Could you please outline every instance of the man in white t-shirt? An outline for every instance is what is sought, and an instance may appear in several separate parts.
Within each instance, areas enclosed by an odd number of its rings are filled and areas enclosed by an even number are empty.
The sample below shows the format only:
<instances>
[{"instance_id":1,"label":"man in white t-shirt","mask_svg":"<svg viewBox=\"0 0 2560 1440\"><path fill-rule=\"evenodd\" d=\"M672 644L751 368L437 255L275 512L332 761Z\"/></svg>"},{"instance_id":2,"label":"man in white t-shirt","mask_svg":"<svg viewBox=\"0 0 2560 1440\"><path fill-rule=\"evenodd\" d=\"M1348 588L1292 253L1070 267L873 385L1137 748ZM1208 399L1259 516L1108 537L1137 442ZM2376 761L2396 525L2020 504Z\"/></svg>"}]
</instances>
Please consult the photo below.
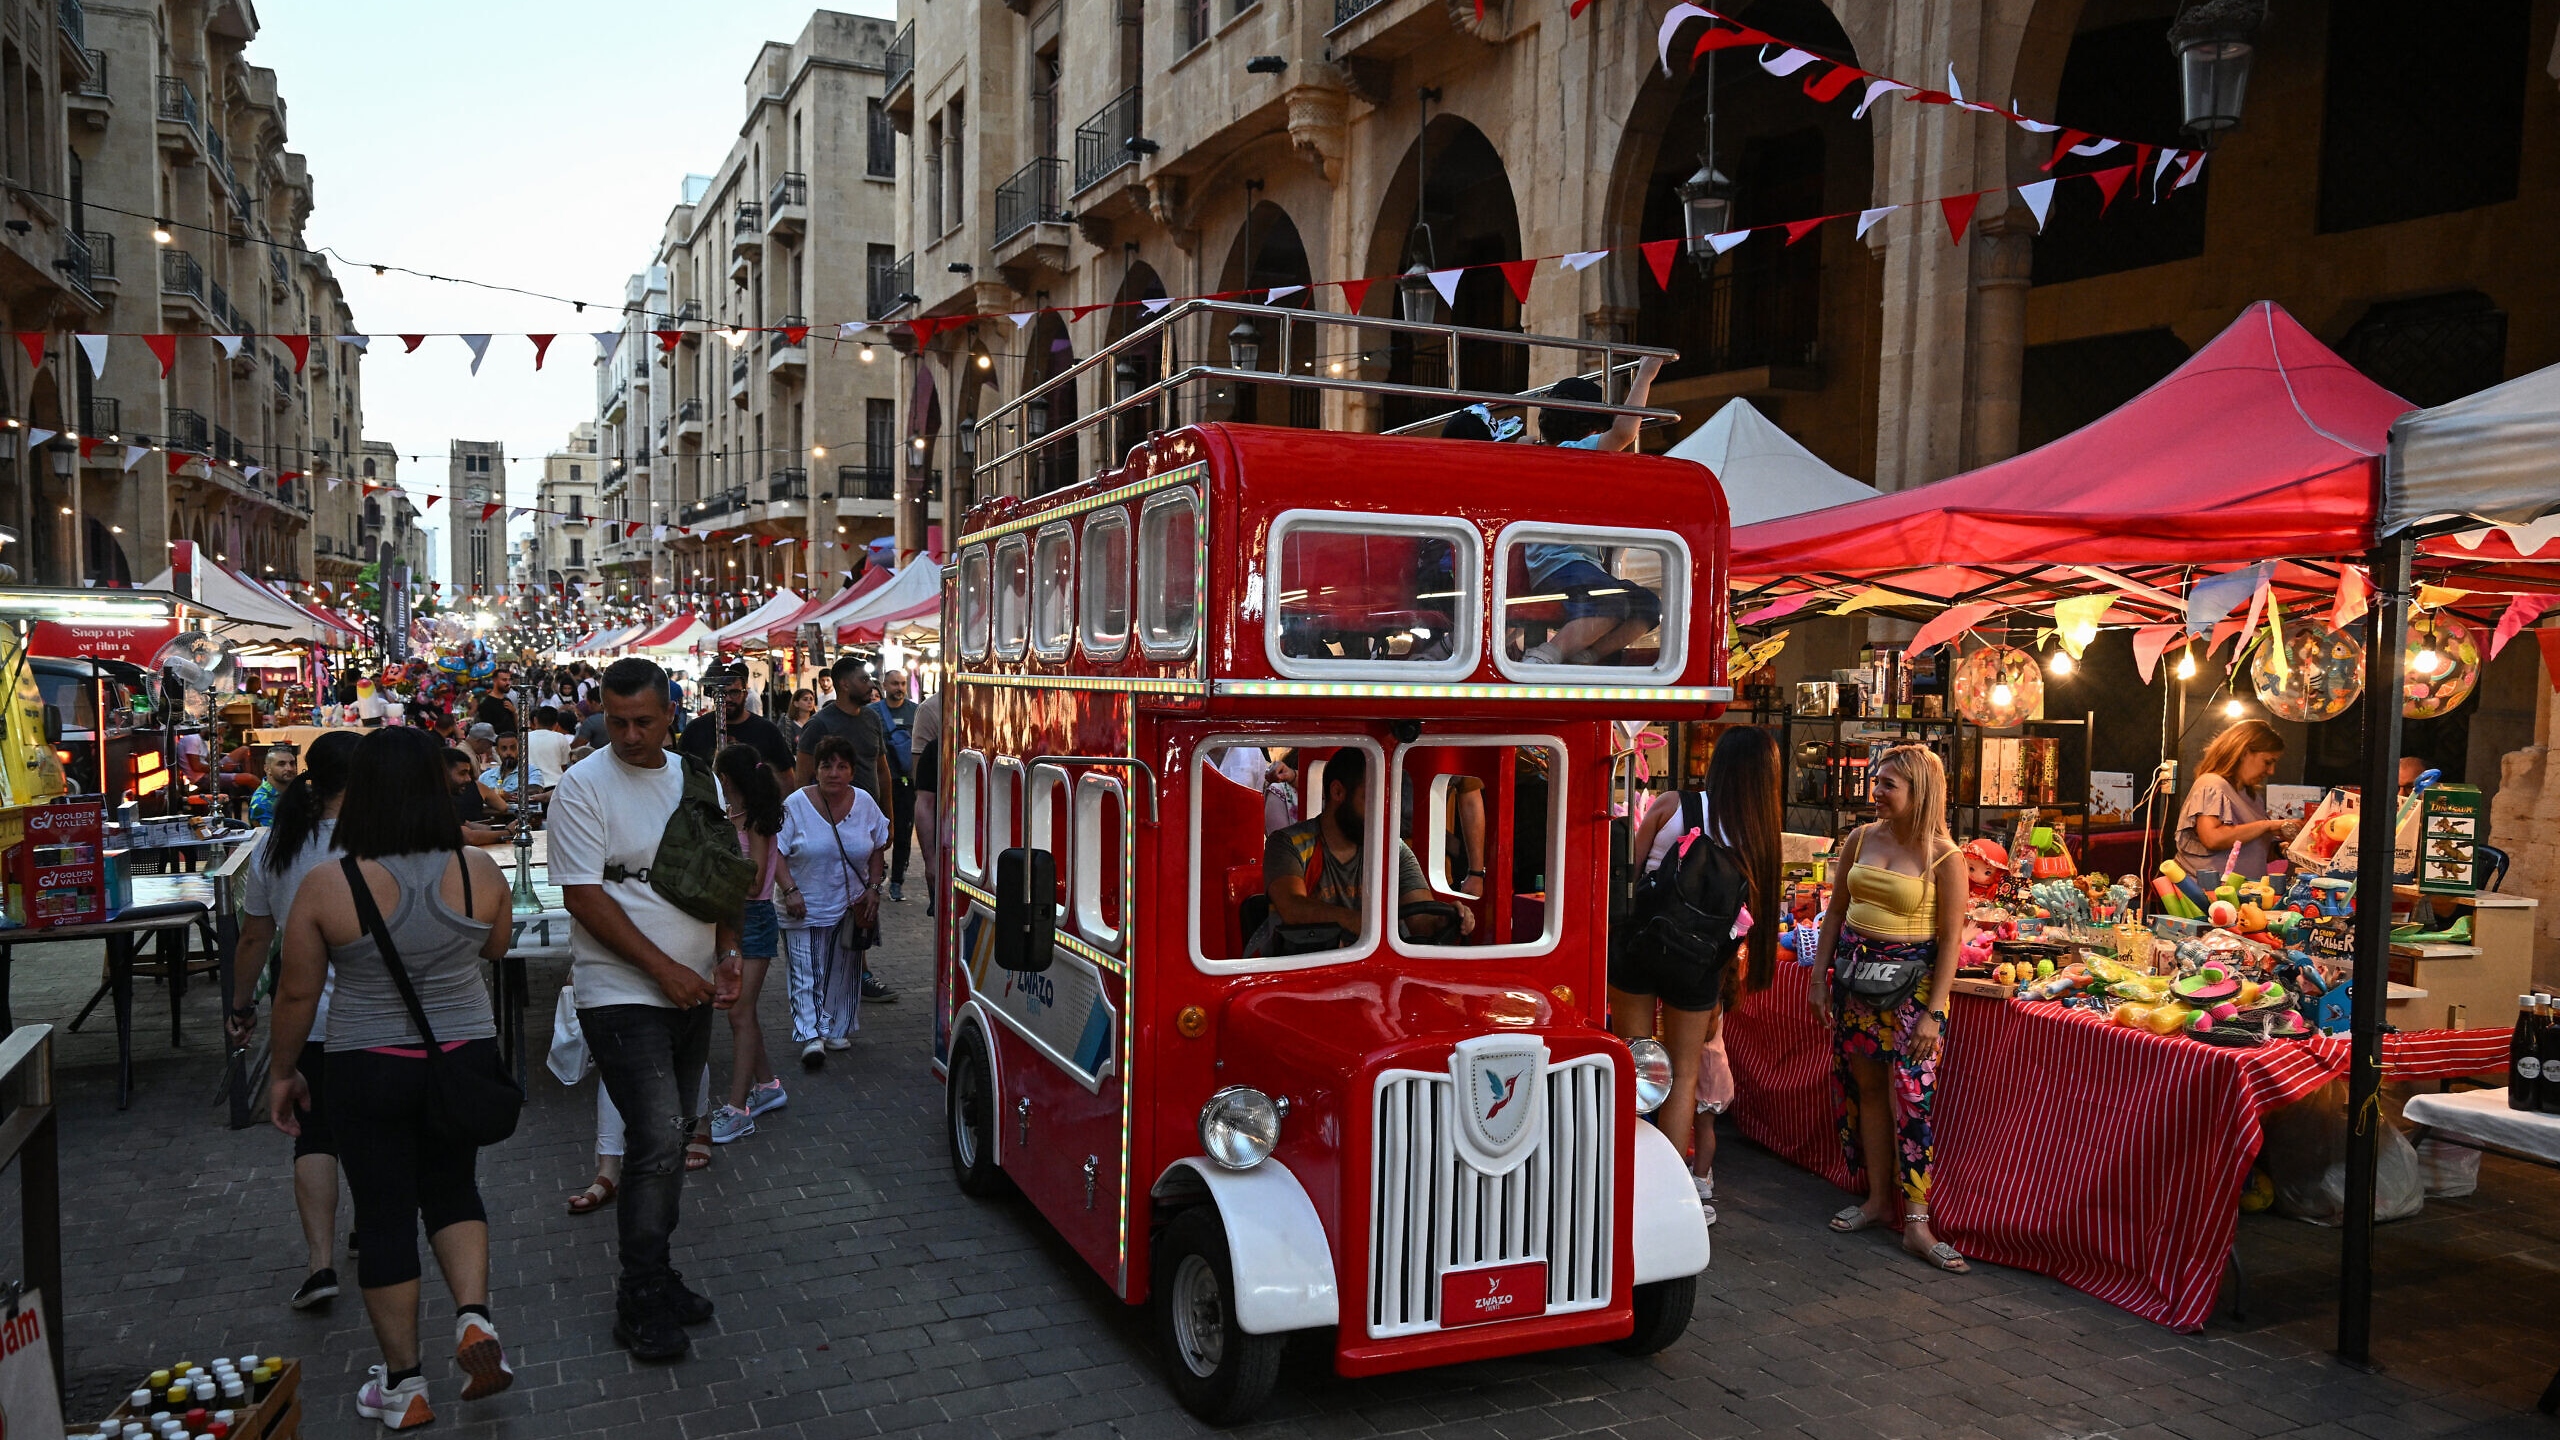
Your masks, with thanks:
<instances>
[{"instance_id":1,"label":"man in white t-shirt","mask_svg":"<svg viewBox=\"0 0 2560 1440\"><path fill-rule=\"evenodd\" d=\"M559 709L555 706L542 706L535 712L535 727L524 736L525 753L530 767L544 776L556 778L564 775L568 767L569 735L558 727Z\"/></svg>"},{"instance_id":2,"label":"man in white t-shirt","mask_svg":"<svg viewBox=\"0 0 2560 1440\"><path fill-rule=\"evenodd\" d=\"M553 794L547 822L550 872L572 917L571 947L578 1018L607 1093L628 1124L618 1215L621 1266L614 1337L639 1360L679 1359L689 1346L681 1326L709 1322L713 1302L685 1287L670 1263L670 1240L679 1215L685 1142L699 1118L689 1113L707 1065L712 1009L736 997L742 969L734 924L712 925L674 906L643 879L682 794L683 769L665 747L673 717L665 673L651 662L631 657L605 670L600 697L610 742L570 769Z\"/></svg>"}]
</instances>

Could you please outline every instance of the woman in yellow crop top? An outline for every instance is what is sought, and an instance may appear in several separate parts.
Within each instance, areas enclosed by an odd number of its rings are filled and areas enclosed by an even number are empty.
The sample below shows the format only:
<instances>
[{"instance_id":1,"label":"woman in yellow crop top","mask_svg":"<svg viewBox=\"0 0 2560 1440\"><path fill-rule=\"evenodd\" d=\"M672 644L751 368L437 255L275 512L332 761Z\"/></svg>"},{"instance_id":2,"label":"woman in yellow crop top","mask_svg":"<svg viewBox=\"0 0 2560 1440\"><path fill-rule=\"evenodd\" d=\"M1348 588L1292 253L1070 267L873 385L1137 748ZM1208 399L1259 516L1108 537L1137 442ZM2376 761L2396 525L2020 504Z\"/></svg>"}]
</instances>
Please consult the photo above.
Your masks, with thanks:
<instances>
[{"instance_id":1,"label":"woman in yellow crop top","mask_svg":"<svg viewBox=\"0 0 2560 1440\"><path fill-rule=\"evenodd\" d=\"M1845 862L1824 917L1810 988L1813 1009L1832 1023L1836 1072L1842 1089L1841 1140L1852 1173L1865 1172L1869 1198L1834 1215L1830 1228L1843 1233L1902 1221L1902 1247L1937 1268L1960 1273L1968 1268L1962 1255L1931 1231L1928 1201L1934 1146L1930 1117L1951 985L1961 947L1967 892L1966 862L1946 831L1944 766L1924 745L1902 745L1887 751L1872 767L1871 796L1880 818L1852 833L1840 851ZM1851 993L1847 981L1861 966L1916 961L1925 966L1907 998L1885 1011Z\"/></svg>"}]
</instances>

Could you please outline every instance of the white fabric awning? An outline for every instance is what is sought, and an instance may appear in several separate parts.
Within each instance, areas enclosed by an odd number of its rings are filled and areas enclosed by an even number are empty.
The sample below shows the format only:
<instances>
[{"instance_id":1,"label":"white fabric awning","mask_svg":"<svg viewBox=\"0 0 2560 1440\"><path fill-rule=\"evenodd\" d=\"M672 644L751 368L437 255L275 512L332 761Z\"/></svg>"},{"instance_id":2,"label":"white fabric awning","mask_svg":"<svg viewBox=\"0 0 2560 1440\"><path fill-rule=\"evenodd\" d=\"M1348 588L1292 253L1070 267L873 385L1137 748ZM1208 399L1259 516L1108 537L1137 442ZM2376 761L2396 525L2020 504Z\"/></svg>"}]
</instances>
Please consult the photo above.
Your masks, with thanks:
<instances>
[{"instance_id":1,"label":"white fabric awning","mask_svg":"<svg viewBox=\"0 0 2560 1440\"><path fill-rule=\"evenodd\" d=\"M243 639L288 639L332 644L341 643L341 632L263 588L246 582L199 554L197 577L203 603L235 622L243 622L247 628L239 631ZM175 569L165 569L144 588L168 590L175 588ZM232 633L231 624L216 624L215 633Z\"/></svg>"},{"instance_id":2,"label":"white fabric awning","mask_svg":"<svg viewBox=\"0 0 2560 1440\"><path fill-rule=\"evenodd\" d=\"M2387 536L2426 521L2463 517L2493 524L2522 526L2560 511L2560 366L2552 366L2442 405L2405 414L2391 425L2377 534Z\"/></svg>"},{"instance_id":3,"label":"white fabric awning","mask_svg":"<svg viewBox=\"0 0 2560 1440\"><path fill-rule=\"evenodd\" d=\"M849 607L814 618L817 622L834 627L832 634L841 641L843 629L860 622L905 611L939 594L941 569L939 563L919 557L893 574L888 582L865 594Z\"/></svg>"},{"instance_id":4,"label":"white fabric awning","mask_svg":"<svg viewBox=\"0 0 2560 1440\"><path fill-rule=\"evenodd\" d=\"M1707 467L1721 483L1728 505L1731 525L1737 527L1875 497L1878 490L1827 465L1742 398L1736 398L1664 453L1669 457L1694 461Z\"/></svg>"},{"instance_id":5,"label":"white fabric awning","mask_svg":"<svg viewBox=\"0 0 2560 1440\"><path fill-rule=\"evenodd\" d=\"M713 642L733 640L743 641L751 637L761 637L772 624L804 607L806 599L786 587L749 613L714 631L712 637Z\"/></svg>"}]
</instances>

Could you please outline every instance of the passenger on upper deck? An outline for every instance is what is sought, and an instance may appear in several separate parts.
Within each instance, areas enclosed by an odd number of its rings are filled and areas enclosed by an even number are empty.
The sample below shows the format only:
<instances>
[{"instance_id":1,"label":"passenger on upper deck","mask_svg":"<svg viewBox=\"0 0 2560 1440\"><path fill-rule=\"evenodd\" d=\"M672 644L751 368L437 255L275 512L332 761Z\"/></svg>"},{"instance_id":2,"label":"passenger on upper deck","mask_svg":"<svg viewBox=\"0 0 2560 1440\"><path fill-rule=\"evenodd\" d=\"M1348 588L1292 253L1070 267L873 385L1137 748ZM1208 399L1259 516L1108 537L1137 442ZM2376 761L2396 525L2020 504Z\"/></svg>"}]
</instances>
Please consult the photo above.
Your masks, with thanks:
<instances>
[{"instance_id":1,"label":"passenger on upper deck","mask_svg":"<svg viewBox=\"0 0 2560 1440\"><path fill-rule=\"evenodd\" d=\"M1526 650L1521 658L1531 664L1600 664L1659 625L1661 605L1656 593L1608 573L1605 555L1599 547L1547 543L1522 546L1533 586L1562 596L1566 621L1547 640ZM1538 416L1541 438L1552 446L1603 451L1625 450L1634 447L1641 421L1631 414L1610 418L1589 412L1542 408ZM1643 407L1662 361L1649 355L1640 360L1623 403ZM1549 395L1566 399L1602 403L1606 398L1597 383L1572 375L1550 386Z\"/></svg>"},{"instance_id":2,"label":"passenger on upper deck","mask_svg":"<svg viewBox=\"0 0 2560 1440\"><path fill-rule=\"evenodd\" d=\"M1269 914L1246 944L1247 956L1296 953L1347 946L1362 931L1367 754L1359 748L1347 747L1335 751L1323 766L1324 805L1319 816L1273 831L1266 841L1263 868ZM1411 846L1396 840L1396 892L1399 908L1430 906L1429 914L1415 916L1403 932L1408 940L1431 942L1441 940L1453 912L1460 937L1473 932L1472 911L1435 902Z\"/></svg>"}]
</instances>

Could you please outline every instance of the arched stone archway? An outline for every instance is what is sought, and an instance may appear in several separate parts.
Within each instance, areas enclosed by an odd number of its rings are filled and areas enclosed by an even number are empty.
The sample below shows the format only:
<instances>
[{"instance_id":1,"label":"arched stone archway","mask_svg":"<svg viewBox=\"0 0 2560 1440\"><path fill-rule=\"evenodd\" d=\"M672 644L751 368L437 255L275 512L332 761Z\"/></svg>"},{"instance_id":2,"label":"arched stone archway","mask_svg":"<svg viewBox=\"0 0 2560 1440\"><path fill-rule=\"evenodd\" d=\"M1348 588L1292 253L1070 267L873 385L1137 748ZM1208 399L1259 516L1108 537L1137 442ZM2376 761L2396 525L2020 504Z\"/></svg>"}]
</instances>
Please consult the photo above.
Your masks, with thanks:
<instances>
[{"instance_id":1,"label":"arched stone archway","mask_svg":"<svg viewBox=\"0 0 2560 1440\"><path fill-rule=\"evenodd\" d=\"M1022 388L1025 393L1065 373L1076 361L1072 337L1064 318L1053 310L1043 312L1026 333L1029 341L1022 362ZM1032 435L993 437L1010 447L1027 439L1069 426L1079 414L1076 391L1082 380L1062 385L1026 405L1026 424ZM1068 436L1043 449L1031 467L1030 482L1034 495L1075 483L1083 475L1078 461L1083 436Z\"/></svg>"},{"instance_id":2,"label":"arched stone archway","mask_svg":"<svg viewBox=\"0 0 2560 1440\"><path fill-rule=\"evenodd\" d=\"M1132 258L1124 273L1106 327L1106 342L1117 342L1153 318L1143 301L1165 298L1169 293L1152 265ZM1100 380L1111 400L1123 399L1155 383L1164 373L1166 349L1162 337L1125 352L1115 360L1110 374ZM1097 464L1115 466L1152 431L1163 428L1165 408L1161 397L1151 403L1120 412L1110 427L1114 440L1108 453L1097 457ZM1094 403L1097 410L1107 401L1099 394Z\"/></svg>"},{"instance_id":3,"label":"arched stone archway","mask_svg":"<svg viewBox=\"0 0 2560 1440\"><path fill-rule=\"evenodd\" d=\"M1486 134L1466 119L1445 113L1433 117L1402 157L1382 197L1365 273L1385 278L1419 263L1433 270L1520 259L1520 223L1506 165ZM1434 307L1442 319L1473 328L1518 331L1521 308L1498 269L1479 268L1460 275L1451 305ZM1458 381L1463 388L1517 392L1527 385L1526 353L1519 346L1470 341L1459 346ZM1448 385L1444 348L1398 336L1391 340L1385 360L1386 378L1402 384ZM1384 405L1386 427L1392 428L1447 407L1390 397ZM1365 297L1364 314L1397 314L1396 286L1382 281Z\"/></svg>"},{"instance_id":4,"label":"arched stone archway","mask_svg":"<svg viewBox=\"0 0 2560 1440\"><path fill-rule=\"evenodd\" d=\"M1265 200L1248 209L1213 288L1222 292L1267 292L1278 287L1302 287L1270 307L1279 310L1311 308L1313 275L1309 256L1294 218L1279 204ZM1231 366L1238 363L1235 347L1239 329L1249 328L1257 352L1254 368L1276 372L1284 364L1297 373L1313 374L1318 367L1318 327L1304 323L1247 318L1228 321L1210 340L1210 351ZM1224 405L1226 417L1241 422L1315 428L1321 425L1321 392L1313 389L1248 384L1238 386Z\"/></svg>"}]
</instances>

